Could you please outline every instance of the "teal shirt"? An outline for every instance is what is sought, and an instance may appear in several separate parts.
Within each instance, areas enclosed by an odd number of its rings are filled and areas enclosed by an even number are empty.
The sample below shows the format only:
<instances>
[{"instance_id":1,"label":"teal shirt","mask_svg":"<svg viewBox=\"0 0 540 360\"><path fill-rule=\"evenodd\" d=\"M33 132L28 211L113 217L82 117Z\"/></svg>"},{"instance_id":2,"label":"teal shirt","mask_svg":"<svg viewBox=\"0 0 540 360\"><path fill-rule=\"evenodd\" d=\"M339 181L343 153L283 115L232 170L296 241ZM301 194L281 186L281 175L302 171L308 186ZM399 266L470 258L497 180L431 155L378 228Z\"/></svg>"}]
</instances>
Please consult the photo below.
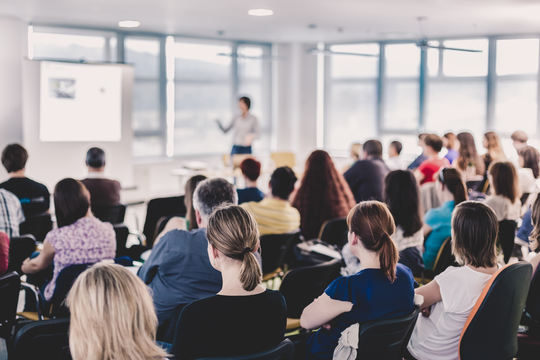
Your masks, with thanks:
<instances>
[{"instance_id":1,"label":"teal shirt","mask_svg":"<svg viewBox=\"0 0 540 360\"><path fill-rule=\"evenodd\" d=\"M425 250L423 257L425 268L431 270L433 269L434 263L440 248L446 239L451 236L451 225L452 213L455 207L454 201L448 201L437 208L428 210L424 217L424 221L432 230L432 231L425 240Z\"/></svg>"}]
</instances>

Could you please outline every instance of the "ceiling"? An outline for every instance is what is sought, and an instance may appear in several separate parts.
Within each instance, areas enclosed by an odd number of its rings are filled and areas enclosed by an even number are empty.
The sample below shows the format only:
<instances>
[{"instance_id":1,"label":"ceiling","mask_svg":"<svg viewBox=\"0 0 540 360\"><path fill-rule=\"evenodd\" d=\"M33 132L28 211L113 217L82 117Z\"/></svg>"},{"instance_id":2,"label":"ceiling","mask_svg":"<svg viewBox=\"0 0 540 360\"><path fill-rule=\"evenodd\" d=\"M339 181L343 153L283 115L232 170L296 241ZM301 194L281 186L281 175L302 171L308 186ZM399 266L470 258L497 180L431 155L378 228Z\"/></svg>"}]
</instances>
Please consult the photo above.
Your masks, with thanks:
<instances>
[{"instance_id":1,"label":"ceiling","mask_svg":"<svg viewBox=\"0 0 540 360\"><path fill-rule=\"evenodd\" d=\"M314 41L335 42L345 42L361 40L416 39L422 37L417 17L428 17L423 26L427 37L456 37L484 35L519 34L540 34L540 0L199 0L195 1L177 0L0 0L0 14L20 18L30 22L39 23L84 26L104 28L116 28L119 20L138 20L143 24L135 31L143 31L206 37L222 37L227 39L250 40L276 42L310 42ZM247 15L248 9L265 8L274 10L274 15L267 17L255 17ZM307 28L309 24L316 24L314 29ZM225 34L218 35L219 30Z\"/></svg>"}]
</instances>

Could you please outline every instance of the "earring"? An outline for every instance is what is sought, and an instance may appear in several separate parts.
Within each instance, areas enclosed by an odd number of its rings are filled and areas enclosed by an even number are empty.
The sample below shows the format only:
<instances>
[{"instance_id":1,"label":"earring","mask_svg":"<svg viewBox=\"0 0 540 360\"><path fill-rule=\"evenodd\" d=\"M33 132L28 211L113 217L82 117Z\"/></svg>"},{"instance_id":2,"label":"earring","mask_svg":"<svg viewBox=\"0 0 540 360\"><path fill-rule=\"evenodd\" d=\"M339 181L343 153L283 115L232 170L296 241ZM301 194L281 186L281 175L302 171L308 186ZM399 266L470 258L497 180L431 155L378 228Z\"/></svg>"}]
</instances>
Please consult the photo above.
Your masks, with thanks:
<instances>
[{"instance_id":1,"label":"earring","mask_svg":"<svg viewBox=\"0 0 540 360\"><path fill-rule=\"evenodd\" d=\"M214 267L216 267L216 260L215 258L213 263Z\"/></svg>"}]
</instances>

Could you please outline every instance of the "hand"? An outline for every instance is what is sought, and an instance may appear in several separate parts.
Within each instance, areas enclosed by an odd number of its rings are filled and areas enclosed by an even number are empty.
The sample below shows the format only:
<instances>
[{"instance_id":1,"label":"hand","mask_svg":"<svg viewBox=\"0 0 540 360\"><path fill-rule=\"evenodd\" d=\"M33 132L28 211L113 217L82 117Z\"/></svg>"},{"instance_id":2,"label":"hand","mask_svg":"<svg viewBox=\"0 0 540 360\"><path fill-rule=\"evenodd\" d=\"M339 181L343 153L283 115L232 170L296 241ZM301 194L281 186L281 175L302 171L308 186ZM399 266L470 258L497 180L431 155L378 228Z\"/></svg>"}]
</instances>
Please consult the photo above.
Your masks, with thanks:
<instances>
[{"instance_id":1,"label":"hand","mask_svg":"<svg viewBox=\"0 0 540 360\"><path fill-rule=\"evenodd\" d=\"M26 258L23 262L21 268L22 272L25 273L27 272L27 267L28 267L31 260L30 258Z\"/></svg>"},{"instance_id":2,"label":"hand","mask_svg":"<svg viewBox=\"0 0 540 360\"><path fill-rule=\"evenodd\" d=\"M218 119L213 120L219 125L220 123L221 125L221 121Z\"/></svg>"},{"instance_id":3,"label":"hand","mask_svg":"<svg viewBox=\"0 0 540 360\"><path fill-rule=\"evenodd\" d=\"M327 324L325 324L321 327L324 329L328 331L330 331L332 329L332 325L329 323Z\"/></svg>"},{"instance_id":4,"label":"hand","mask_svg":"<svg viewBox=\"0 0 540 360\"><path fill-rule=\"evenodd\" d=\"M429 317L431 313L431 306L428 307L423 309L422 308L421 312L424 317Z\"/></svg>"}]
</instances>

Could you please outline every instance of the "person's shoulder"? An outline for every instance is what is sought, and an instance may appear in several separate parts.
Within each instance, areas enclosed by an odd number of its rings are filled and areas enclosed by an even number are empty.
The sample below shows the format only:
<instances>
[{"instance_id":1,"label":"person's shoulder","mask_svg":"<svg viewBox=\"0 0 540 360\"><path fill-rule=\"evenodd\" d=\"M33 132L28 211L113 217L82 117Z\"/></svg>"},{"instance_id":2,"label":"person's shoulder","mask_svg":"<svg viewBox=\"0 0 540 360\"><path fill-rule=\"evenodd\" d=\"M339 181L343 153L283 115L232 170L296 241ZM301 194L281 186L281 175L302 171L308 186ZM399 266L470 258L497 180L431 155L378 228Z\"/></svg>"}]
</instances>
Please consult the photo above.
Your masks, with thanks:
<instances>
[{"instance_id":1,"label":"person's shoulder","mask_svg":"<svg viewBox=\"0 0 540 360\"><path fill-rule=\"evenodd\" d=\"M0 193L3 197L9 201L15 202L19 204L20 204L18 197L14 194L6 189L0 188Z\"/></svg>"},{"instance_id":2,"label":"person's shoulder","mask_svg":"<svg viewBox=\"0 0 540 360\"><path fill-rule=\"evenodd\" d=\"M468 271L466 267L464 266L450 266L441 273L435 277L435 279L441 286L441 281L445 282L451 281L455 281L454 279L458 278L462 278L463 276L467 276Z\"/></svg>"},{"instance_id":3,"label":"person's shoulder","mask_svg":"<svg viewBox=\"0 0 540 360\"><path fill-rule=\"evenodd\" d=\"M399 280L400 276L402 277L401 279L402 281L404 276L405 277L409 280L414 280L414 277L411 270L406 266L400 263L397 263L396 270L396 276Z\"/></svg>"}]
</instances>

